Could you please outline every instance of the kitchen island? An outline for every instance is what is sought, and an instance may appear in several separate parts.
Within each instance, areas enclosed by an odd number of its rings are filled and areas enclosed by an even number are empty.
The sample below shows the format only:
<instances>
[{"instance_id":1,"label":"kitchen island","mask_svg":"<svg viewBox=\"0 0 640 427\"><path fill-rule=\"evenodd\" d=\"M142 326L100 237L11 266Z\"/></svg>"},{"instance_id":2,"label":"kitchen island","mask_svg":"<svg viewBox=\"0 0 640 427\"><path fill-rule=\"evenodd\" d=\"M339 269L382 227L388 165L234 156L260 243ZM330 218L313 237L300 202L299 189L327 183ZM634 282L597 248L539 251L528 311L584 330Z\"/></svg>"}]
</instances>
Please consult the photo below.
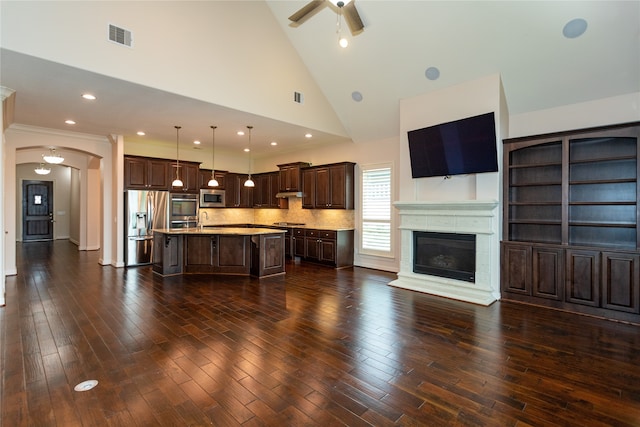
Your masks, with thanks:
<instances>
[{"instance_id":1,"label":"kitchen island","mask_svg":"<svg viewBox=\"0 0 640 427\"><path fill-rule=\"evenodd\" d=\"M285 230L268 228L228 227L197 227L199 228L154 229L153 272L163 276L185 274L214 274L241 275L261 277L284 274L285 256Z\"/></svg>"}]
</instances>

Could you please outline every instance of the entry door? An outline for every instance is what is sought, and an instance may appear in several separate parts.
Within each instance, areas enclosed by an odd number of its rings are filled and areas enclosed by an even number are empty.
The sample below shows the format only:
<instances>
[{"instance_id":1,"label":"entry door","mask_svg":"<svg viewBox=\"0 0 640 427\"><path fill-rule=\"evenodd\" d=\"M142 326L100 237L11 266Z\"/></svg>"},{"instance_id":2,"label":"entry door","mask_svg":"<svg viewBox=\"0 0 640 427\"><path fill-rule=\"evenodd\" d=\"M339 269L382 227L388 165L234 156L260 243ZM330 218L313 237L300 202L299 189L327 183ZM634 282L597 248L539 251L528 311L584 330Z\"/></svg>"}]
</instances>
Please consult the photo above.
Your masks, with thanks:
<instances>
[{"instance_id":1,"label":"entry door","mask_svg":"<svg viewBox=\"0 0 640 427\"><path fill-rule=\"evenodd\" d=\"M53 240L53 183L50 181L23 181L23 241L44 240Z\"/></svg>"}]
</instances>

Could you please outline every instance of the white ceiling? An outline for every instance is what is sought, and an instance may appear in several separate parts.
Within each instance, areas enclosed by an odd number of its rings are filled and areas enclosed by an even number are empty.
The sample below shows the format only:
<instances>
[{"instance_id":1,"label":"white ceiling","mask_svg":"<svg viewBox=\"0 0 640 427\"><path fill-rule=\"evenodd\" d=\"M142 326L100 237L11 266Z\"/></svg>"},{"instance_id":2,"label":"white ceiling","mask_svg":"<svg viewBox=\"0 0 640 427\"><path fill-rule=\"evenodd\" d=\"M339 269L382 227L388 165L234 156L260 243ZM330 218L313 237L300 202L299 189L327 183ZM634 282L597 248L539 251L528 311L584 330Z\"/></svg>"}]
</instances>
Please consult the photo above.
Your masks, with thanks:
<instances>
[{"instance_id":1,"label":"white ceiling","mask_svg":"<svg viewBox=\"0 0 640 427\"><path fill-rule=\"evenodd\" d=\"M320 10L298 27L290 26L287 18L308 2L296 1L248 1L241 4L261 26L288 40L290 55L302 61L344 129L338 132L311 118L288 120L253 111L250 107L236 109L215 102L178 95L164 88L154 88L70 66L24 51L14 51L3 44L0 53L0 85L16 91L15 123L69 130L60 117L74 117L79 124L71 130L96 135L121 134L133 141L137 130L145 129L150 140L176 143L174 124L182 125L181 143L190 144L195 137L210 144L209 124L217 124L216 145L238 149L235 131L249 124L254 126L254 141L266 142L253 147L255 155L274 153L266 143L275 139L279 144L275 150L295 150L301 146L301 135L310 130L314 134L313 143L322 144L349 140L366 143L399 136L398 106L401 100L497 73L501 75L509 111L512 115L640 91L640 1L447 1L355 0L365 28L361 34L350 37L350 46L343 50L337 45L335 12L329 6ZM269 49L272 40L245 34L239 29L239 20L217 16L217 24L224 25L230 47L238 40L251 43L256 52ZM589 23L586 32L579 38L565 38L562 33L565 23L580 17ZM94 103L78 102L79 94L87 89L103 95ZM427 67L437 67L441 75L436 81L424 77ZM208 56L208 43L188 48ZM202 2L180 1L178 6L184 10ZM360 103L352 100L352 93L358 91L362 96ZM218 13L231 4L217 1ZM61 25L60 31L70 31ZM11 2L3 1L0 8Z\"/></svg>"}]
</instances>

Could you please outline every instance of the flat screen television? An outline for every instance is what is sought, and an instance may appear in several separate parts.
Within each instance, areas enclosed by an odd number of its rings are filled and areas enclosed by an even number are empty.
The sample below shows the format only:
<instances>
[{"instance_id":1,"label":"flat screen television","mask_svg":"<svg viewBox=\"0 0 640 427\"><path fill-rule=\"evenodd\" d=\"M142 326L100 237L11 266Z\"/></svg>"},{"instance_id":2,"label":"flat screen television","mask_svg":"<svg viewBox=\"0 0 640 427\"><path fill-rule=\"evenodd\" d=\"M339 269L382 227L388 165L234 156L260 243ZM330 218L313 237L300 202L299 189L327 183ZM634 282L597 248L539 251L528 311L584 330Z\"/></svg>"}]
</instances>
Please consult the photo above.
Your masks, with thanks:
<instances>
[{"instance_id":1,"label":"flat screen television","mask_svg":"<svg viewBox=\"0 0 640 427\"><path fill-rule=\"evenodd\" d=\"M470 174L498 171L495 124L494 112L484 114L424 128L408 131L409 150L412 174L413 178Z\"/></svg>"}]
</instances>

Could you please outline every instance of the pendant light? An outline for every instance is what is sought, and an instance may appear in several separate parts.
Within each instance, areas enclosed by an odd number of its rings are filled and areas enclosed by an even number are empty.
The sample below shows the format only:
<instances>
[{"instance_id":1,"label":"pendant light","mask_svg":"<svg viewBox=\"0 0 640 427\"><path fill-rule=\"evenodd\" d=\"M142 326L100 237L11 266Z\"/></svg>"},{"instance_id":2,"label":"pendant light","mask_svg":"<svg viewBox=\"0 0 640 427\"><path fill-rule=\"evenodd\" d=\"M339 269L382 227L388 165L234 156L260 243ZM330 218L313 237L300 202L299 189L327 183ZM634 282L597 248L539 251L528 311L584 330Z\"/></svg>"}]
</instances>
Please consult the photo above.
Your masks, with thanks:
<instances>
[{"instance_id":1,"label":"pendant light","mask_svg":"<svg viewBox=\"0 0 640 427\"><path fill-rule=\"evenodd\" d=\"M212 165L211 178L208 182L208 186L211 187L217 187L219 184L217 180L215 178L215 162L214 164L215 156L215 129L218 127L216 126L211 125L212 133Z\"/></svg>"},{"instance_id":2,"label":"pendant light","mask_svg":"<svg viewBox=\"0 0 640 427\"><path fill-rule=\"evenodd\" d=\"M337 7L338 5L337 24L337 30L338 42L341 47L344 48L348 47L348 40L347 38L342 36L341 31L342 11L345 4L349 2L349 1L343 2L345 1L339 1L334 3Z\"/></svg>"},{"instance_id":3,"label":"pendant light","mask_svg":"<svg viewBox=\"0 0 640 427\"><path fill-rule=\"evenodd\" d=\"M182 126L174 126L176 129L176 136L177 134L176 141L176 178L172 183L172 187L183 187L183 183L179 176L179 168L180 170L179 161L179 131L181 127Z\"/></svg>"},{"instance_id":4,"label":"pendant light","mask_svg":"<svg viewBox=\"0 0 640 427\"><path fill-rule=\"evenodd\" d=\"M43 159L48 163L53 164L59 164L63 162L64 158L58 154L56 152L55 148L51 148L49 154L47 155L43 155Z\"/></svg>"},{"instance_id":5,"label":"pendant light","mask_svg":"<svg viewBox=\"0 0 640 427\"><path fill-rule=\"evenodd\" d=\"M248 179L245 181L244 186L247 187L255 187L255 183L254 182L251 178L251 133L253 126L248 125L247 128L249 131L249 164Z\"/></svg>"},{"instance_id":6,"label":"pendant light","mask_svg":"<svg viewBox=\"0 0 640 427\"><path fill-rule=\"evenodd\" d=\"M46 175L50 173L51 171L52 170L48 167L47 166L46 168L44 163L40 163L40 165L36 168L34 170L36 174L41 175Z\"/></svg>"}]
</instances>

